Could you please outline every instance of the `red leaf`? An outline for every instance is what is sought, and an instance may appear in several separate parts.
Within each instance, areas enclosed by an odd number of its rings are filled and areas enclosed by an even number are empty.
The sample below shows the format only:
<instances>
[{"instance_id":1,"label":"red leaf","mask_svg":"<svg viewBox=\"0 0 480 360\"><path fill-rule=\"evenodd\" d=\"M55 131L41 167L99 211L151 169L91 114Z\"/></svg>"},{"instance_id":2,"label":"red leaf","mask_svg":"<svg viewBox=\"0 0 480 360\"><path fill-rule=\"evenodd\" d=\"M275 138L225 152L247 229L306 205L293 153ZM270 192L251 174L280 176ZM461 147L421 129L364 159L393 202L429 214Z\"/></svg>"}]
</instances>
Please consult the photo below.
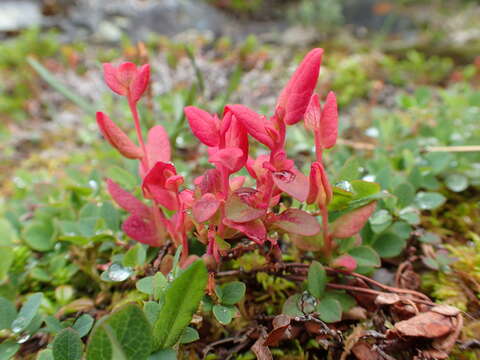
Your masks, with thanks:
<instances>
[{"instance_id":1,"label":"red leaf","mask_svg":"<svg viewBox=\"0 0 480 360\"><path fill-rule=\"evenodd\" d=\"M150 218L150 210L148 206L143 203L133 195L122 188L116 183L112 179L107 179L107 188L109 193L113 199L117 204L119 206L131 214L144 218Z\"/></svg>"},{"instance_id":2,"label":"red leaf","mask_svg":"<svg viewBox=\"0 0 480 360\"><path fill-rule=\"evenodd\" d=\"M314 131L320 129L321 113L321 107L318 94L314 93L311 97L305 114L304 119L305 128L309 130Z\"/></svg>"},{"instance_id":3,"label":"red leaf","mask_svg":"<svg viewBox=\"0 0 480 360\"><path fill-rule=\"evenodd\" d=\"M238 194L243 192L241 188L235 192L231 194L227 200L225 205L226 211L226 218L234 222L239 223L243 223L251 221L257 219L261 217L265 214L265 210L259 209L254 208L247 204Z\"/></svg>"},{"instance_id":4,"label":"red leaf","mask_svg":"<svg viewBox=\"0 0 480 360\"><path fill-rule=\"evenodd\" d=\"M157 162L169 162L171 159L171 148L168 134L165 130L162 125L156 125L149 130L147 139L146 148L147 153L149 162L149 167L153 167Z\"/></svg>"},{"instance_id":5,"label":"red leaf","mask_svg":"<svg viewBox=\"0 0 480 360\"><path fill-rule=\"evenodd\" d=\"M203 143L208 146L218 146L219 142L219 124L215 121L214 117L207 112L201 109L197 108L193 106L187 106L184 110L186 116L193 134Z\"/></svg>"},{"instance_id":6,"label":"red leaf","mask_svg":"<svg viewBox=\"0 0 480 360\"><path fill-rule=\"evenodd\" d=\"M367 205L354 210L348 213L341 216L332 223L331 226L332 231L331 233L333 237L338 238L347 238L352 236L358 233L363 227L371 215L375 211L376 205L376 200Z\"/></svg>"},{"instance_id":7,"label":"red leaf","mask_svg":"<svg viewBox=\"0 0 480 360\"><path fill-rule=\"evenodd\" d=\"M254 220L249 222L239 223L234 222L226 218L223 221L224 224L231 228L239 231L244 234L250 239L254 241L259 244L263 244L265 242L267 233L264 223L259 219Z\"/></svg>"},{"instance_id":8,"label":"red leaf","mask_svg":"<svg viewBox=\"0 0 480 360\"><path fill-rule=\"evenodd\" d=\"M139 242L153 246L160 246L163 241L158 238L156 230L154 226L151 222L147 222L140 217L136 215L130 215L125 221L122 226L122 230L131 238Z\"/></svg>"},{"instance_id":9,"label":"red leaf","mask_svg":"<svg viewBox=\"0 0 480 360\"><path fill-rule=\"evenodd\" d=\"M179 206L177 195L179 185L183 183L183 178L177 175L175 167L171 164L162 162L157 162L154 167L149 170L144 179L142 185L145 194L148 198L152 198L159 204L170 210L178 210Z\"/></svg>"},{"instance_id":10,"label":"red leaf","mask_svg":"<svg viewBox=\"0 0 480 360\"><path fill-rule=\"evenodd\" d=\"M241 163L243 158L243 150L236 148L225 148L217 151L209 157L209 161L217 166L221 165L228 169L231 172L238 168L239 163Z\"/></svg>"},{"instance_id":11,"label":"red leaf","mask_svg":"<svg viewBox=\"0 0 480 360\"><path fill-rule=\"evenodd\" d=\"M267 121L265 117L258 114L249 108L242 105L237 104L233 105L226 105L226 111L231 111L234 115L243 125L251 136L253 137L263 144L270 148L274 148L274 142L270 135L267 131L265 125L266 121Z\"/></svg>"},{"instance_id":12,"label":"red leaf","mask_svg":"<svg viewBox=\"0 0 480 360\"><path fill-rule=\"evenodd\" d=\"M297 209L291 208L286 210L278 216L278 218L274 221L274 225L289 233L306 236L311 236L315 235L319 233L321 229L320 225L315 217L308 213L304 211Z\"/></svg>"},{"instance_id":13,"label":"red leaf","mask_svg":"<svg viewBox=\"0 0 480 360\"><path fill-rule=\"evenodd\" d=\"M279 189L290 195L294 198L302 202L306 200L307 198L309 187L309 182L307 177L296 169L294 168L291 170L285 170L272 173L272 177L275 184Z\"/></svg>"},{"instance_id":14,"label":"red leaf","mask_svg":"<svg viewBox=\"0 0 480 360\"><path fill-rule=\"evenodd\" d=\"M353 271L356 269L357 265L356 259L349 255L343 255L333 260L331 264L334 267L342 267L348 270L349 271Z\"/></svg>"},{"instance_id":15,"label":"red leaf","mask_svg":"<svg viewBox=\"0 0 480 360\"><path fill-rule=\"evenodd\" d=\"M323 246L323 240L321 236L317 234L318 235L308 236L304 236L290 233L289 238L297 248L307 251L318 251L322 250Z\"/></svg>"},{"instance_id":16,"label":"red leaf","mask_svg":"<svg viewBox=\"0 0 480 360\"><path fill-rule=\"evenodd\" d=\"M210 219L217 211L221 203L214 195L210 193L206 193L198 200L193 204L192 210L193 216L197 222L204 222Z\"/></svg>"},{"instance_id":17,"label":"red leaf","mask_svg":"<svg viewBox=\"0 0 480 360\"><path fill-rule=\"evenodd\" d=\"M304 115L317 82L323 53L323 49L317 48L309 52L302 61L280 95L277 104L277 111L283 119L287 125L293 125L302 119Z\"/></svg>"},{"instance_id":18,"label":"red leaf","mask_svg":"<svg viewBox=\"0 0 480 360\"><path fill-rule=\"evenodd\" d=\"M320 162L313 162L311 166L309 189L308 196L306 200L308 204L316 203L320 206L324 205L328 205L331 200L333 196L333 192L326 173L323 166Z\"/></svg>"},{"instance_id":19,"label":"red leaf","mask_svg":"<svg viewBox=\"0 0 480 360\"><path fill-rule=\"evenodd\" d=\"M125 62L116 67L109 63L103 64L104 76L105 81L112 91L120 95L129 97L133 102L137 102L145 91L148 85L150 74L150 69L148 64L144 65L139 68L134 64L130 62Z\"/></svg>"},{"instance_id":20,"label":"red leaf","mask_svg":"<svg viewBox=\"0 0 480 360\"><path fill-rule=\"evenodd\" d=\"M133 142L107 115L102 112L97 112L96 117L97 123L99 127L101 132L107 141L115 148L124 156L131 159L138 159L142 158L143 154L142 150L137 146Z\"/></svg>"},{"instance_id":21,"label":"red leaf","mask_svg":"<svg viewBox=\"0 0 480 360\"><path fill-rule=\"evenodd\" d=\"M328 149L335 145L338 133L338 112L336 98L335 94L333 92L329 92L325 103L322 111L320 131L321 135L322 147Z\"/></svg>"},{"instance_id":22,"label":"red leaf","mask_svg":"<svg viewBox=\"0 0 480 360\"><path fill-rule=\"evenodd\" d=\"M225 147L237 148L243 151L242 156L238 160L236 164L232 169L232 173L239 171L246 164L248 157L249 145L247 132L245 128L239 120L235 116L231 116L230 124L225 134ZM226 116L223 118L225 122L225 120Z\"/></svg>"}]
</instances>

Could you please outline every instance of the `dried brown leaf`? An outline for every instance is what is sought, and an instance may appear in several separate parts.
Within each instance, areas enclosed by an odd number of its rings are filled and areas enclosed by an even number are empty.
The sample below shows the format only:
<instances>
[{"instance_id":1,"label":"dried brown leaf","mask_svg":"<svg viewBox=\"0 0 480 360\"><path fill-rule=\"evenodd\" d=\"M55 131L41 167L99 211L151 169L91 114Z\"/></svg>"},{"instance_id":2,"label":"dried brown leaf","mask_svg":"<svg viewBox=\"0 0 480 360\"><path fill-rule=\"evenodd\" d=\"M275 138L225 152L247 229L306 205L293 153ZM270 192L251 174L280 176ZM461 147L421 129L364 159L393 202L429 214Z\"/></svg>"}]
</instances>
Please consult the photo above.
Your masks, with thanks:
<instances>
[{"instance_id":1,"label":"dried brown leaf","mask_svg":"<svg viewBox=\"0 0 480 360\"><path fill-rule=\"evenodd\" d=\"M382 293L378 295L375 300L375 303L379 305L391 305L400 302L401 300L400 296L396 294L392 293Z\"/></svg>"},{"instance_id":2,"label":"dried brown leaf","mask_svg":"<svg viewBox=\"0 0 480 360\"><path fill-rule=\"evenodd\" d=\"M445 305L436 305L438 306L434 306L430 311L432 311L438 313L442 315L449 316L457 316L460 312L461 311L457 308L453 306Z\"/></svg>"},{"instance_id":3,"label":"dried brown leaf","mask_svg":"<svg viewBox=\"0 0 480 360\"><path fill-rule=\"evenodd\" d=\"M276 316L272 322L273 326L273 329L267 336L264 343L265 346L277 346L280 341L285 338L291 338L291 334L289 330L291 318L287 315L283 314Z\"/></svg>"},{"instance_id":4,"label":"dried brown leaf","mask_svg":"<svg viewBox=\"0 0 480 360\"><path fill-rule=\"evenodd\" d=\"M273 357L271 352L269 348L265 345L266 335L264 330L263 332L264 334L257 339L257 340L251 348L252 352L256 355L257 359L258 360L273 360Z\"/></svg>"},{"instance_id":5,"label":"dried brown leaf","mask_svg":"<svg viewBox=\"0 0 480 360\"><path fill-rule=\"evenodd\" d=\"M397 322L394 327L398 334L405 336L415 337L436 338L444 336L454 329L449 317L430 311L428 312L422 313L407 320Z\"/></svg>"}]
</instances>

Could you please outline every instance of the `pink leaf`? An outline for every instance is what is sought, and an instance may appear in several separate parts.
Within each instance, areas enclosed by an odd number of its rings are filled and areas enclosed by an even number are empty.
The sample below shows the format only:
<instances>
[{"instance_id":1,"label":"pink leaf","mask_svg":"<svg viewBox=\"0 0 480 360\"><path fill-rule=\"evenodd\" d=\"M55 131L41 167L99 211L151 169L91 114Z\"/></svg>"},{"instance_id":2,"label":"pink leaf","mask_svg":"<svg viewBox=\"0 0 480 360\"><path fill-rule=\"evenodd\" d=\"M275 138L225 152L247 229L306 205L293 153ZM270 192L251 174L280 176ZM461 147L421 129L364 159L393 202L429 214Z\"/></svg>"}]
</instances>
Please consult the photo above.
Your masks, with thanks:
<instances>
[{"instance_id":1,"label":"pink leaf","mask_svg":"<svg viewBox=\"0 0 480 360\"><path fill-rule=\"evenodd\" d=\"M293 125L302 119L304 115L317 82L323 53L323 49L317 48L309 52L302 61L280 95L277 104L277 113L282 117L286 124Z\"/></svg>"},{"instance_id":2,"label":"pink leaf","mask_svg":"<svg viewBox=\"0 0 480 360\"><path fill-rule=\"evenodd\" d=\"M141 243L147 244L151 246L158 246L162 245L162 240L158 238L155 227L151 222L147 222L140 217L136 215L131 215L126 219L122 225L122 230L131 238Z\"/></svg>"},{"instance_id":3,"label":"pink leaf","mask_svg":"<svg viewBox=\"0 0 480 360\"><path fill-rule=\"evenodd\" d=\"M314 216L304 211L294 208L290 208L281 213L278 217L274 222L275 226L289 233L306 236L311 236L315 235L319 233L321 229L320 225L317 220Z\"/></svg>"},{"instance_id":4,"label":"pink leaf","mask_svg":"<svg viewBox=\"0 0 480 360\"><path fill-rule=\"evenodd\" d=\"M171 164L162 162L157 162L154 167L150 169L143 180L142 187L147 197L152 198L159 204L170 210L178 210L179 204L177 196L178 186L183 183L183 179L181 176L177 176L175 167Z\"/></svg>"},{"instance_id":5,"label":"pink leaf","mask_svg":"<svg viewBox=\"0 0 480 360\"><path fill-rule=\"evenodd\" d=\"M338 112L336 98L334 92L329 92L322 112L320 129L321 137L322 147L328 149L335 145L338 133Z\"/></svg>"},{"instance_id":6,"label":"pink leaf","mask_svg":"<svg viewBox=\"0 0 480 360\"><path fill-rule=\"evenodd\" d=\"M97 123L99 127L101 132L107 141L115 148L124 156L131 159L138 159L142 158L143 154L142 150L137 146L133 142L107 115L102 112L97 112L96 117Z\"/></svg>"},{"instance_id":7,"label":"pink leaf","mask_svg":"<svg viewBox=\"0 0 480 360\"><path fill-rule=\"evenodd\" d=\"M238 159L236 165L231 169L233 173L238 171L245 166L248 158L249 147L247 131L240 121L234 116L230 116L231 118L229 127L225 134L225 147L236 148L242 150L242 157Z\"/></svg>"},{"instance_id":8,"label":"pink leaf","mask_svg":"<svg viewBox=\"0 0 480 360\"><path fill-rule=\"evenodd\" d=\"M290 195L294 198L302 202L306 200L308 193L309 185L308 178L303 174L294 168L291 170L286 170L274 172L272 173L272 177L275 184L279 189Z\"/></svg>"},{"instance_id":9,"label":"pink leaf","mask_svg":"<svg viewBox=\"0 0 480 360\"><path fill-rule=\"evenodd\" d=\"M289 238L297 248L307 251L318 251L322 250L323 247L323 243L322 236L318 235L308 236L304 236L291 233L290 232L289 237Z\"/></svg>"},{"instance_id":10,"label":"pink leaf","mask_svg":"<svg viewBox=\"0 0 480 360\"><path fill-rule=\"evenodd\" d=\"M307 200L307 203L310 204L315 203L320 206L328 205L331 200L333 196L333 192L327 176L323 166L320 162L314 162L311 166L309 189Z\"/></svg>"},{"instance_id":11,"label":"pink leaf","mask_svg":"<svg viewBox=\"0 0 480 360\"><path fill-rule=\"evenodd\" d=\"M218 146L219 142L219 133L218 124L212 116L207 112L201 109L197 108L193 106L187 106L184 110L186 116L193 134L203 143L208 146Z\"/></svg>"},{"instance_id":12,"label":"pink leaf","mask_svg":"<svg viewBox=\"0 0 480 360\"><path fill-rule=\"evenodd\" d=\"M243 150L236 148L225 148L217 151L209 157L209 161L217 166L223 166L232 172L234 169L238 168L238 164L242 161L243 155Z\"/></svg>"},{"instance_id":13,"label":"pink leaf","mask_svg":"<svg viewBox=\"0 0 480 360\"><path fill-rule=\"evenodd\" d=\"M341 256L333 260L331 264L334 267L339 267L347 269L349 271L353 271L356 269L357 265L356 259L349 255L341 255Z\"/></svg>"},{"instance_id":14,"label":"pink leaf","mask_svg":"<svg viewBox=\"0 0 480 360\"><path fill-rule=\"evenodd\" d=\"M225 205L226 213L226 218L234 222L239 223L243 223L251 221L257 219L261 217L265 214L265 210L259 209L254 208L249 205L241 197L244 190L240 189L235 192L231 194L227 200Z\"/></svg>"},{"instance_id":15,"label":"pink leaf","mask_svg":"<svg viewBox=\"0 0 480 360\"><path fill-rule=\"evenodd\" d=\"M331 233L334 238L347 238L352 236L358 233L363 227L369 218L375 210L376 206L376 201L354 210L348 213L341 216L337 219L331 224Z\"/></svg>"},{"instance_id":16,"label":"pink leaf","mask_svg":"<svg viewBox=\"0 0 480 360\"><path fill-rule=\"evenodd\" d=\"M216 213L220 206L221 202L216 199L215 195L210 193L206 193L198 200L193 204L192 210L193 216L197 222L201 223L206 221L210 219Z\"/></svg>"},{"instance_id":17,"label":"pink leaf","mask_svg":"<svg viewBox=\"0 0 480 360\"><path fill-rule=\"evenodd\" d=\"M237 176L239 177L230 178L229 182L230 188L233 191L237 190L242 187L246 179L246 177L244 176Z\"/></svg>"},{"instance_id":18,"label":"pink leaf","mask_svg":"<svg viewBox=\"0 0 480 360\"><path fill-rule=\"evenodd\" d=\"M230 220L225 218L223 221L224 224L231 228L239 231L245 235L250 239L254 241L259 244L263 244L265 242L267 233L264 223L258 219L248 222L240 223L236 223Z\"/></svg>"},{"instance_id":19,"label":"pink leaf","mask_svg":"<svg viewBox=\"0 0 480 360\"><path fill-rule=\"evenodd\" d=\"M105 81L112 91L120 95L128 97L131 101L136 102L139 100L145 91L148 85L150 74L150 69L148 64L144 65L139 68L134 64L130 62L125 62L116 67L109 63L103 64L104 76Z\"/></svg>"},{"instance_id":20,"label":"pink leaf","mask_svg":"<svg viewBox=\"0 0 480 360\"><path fill-rule=\"evenodd\" d=\"M243 125L251 136L253 137L263 144L270 148L274 148L274 142L273 140L267 131L265 126L266 118L258 114L249 108L242 105L237 104L235 105L226 105L226 111L231 111L234 115Z\"/></svg>"},{"instance_id":21,"label":"pink leaf","mask_svg":"<svg viewBox=\"0 0 480 360\"><path fill-rule=\"evenodd\" d=\"M117 204L119 206L131 214L144 218L150 218L150 210L148 206L143 203L133 195L122 188L116 183L112 179L107 179L107 188L109 193L113 199Z\"/></svg>"},{"instance_id":22,"label":"pink leaf","mask_svg":"<svg viewBox=\"0 0 480 360\"><path fill-rule=\"evenodd\" d=\"M147 139L146 148L147 153L149 162L149 166L152 167L158 162L169 162L171 159L171 148L168 135L164 128L160 125L156 125L149 130Z\"/></svg>"},{"instance_id":23,"label":"pink leaf","mask_svg":"<svg viewBox=\"0 0 480 360\"><path fill-rule=\"evenodd\" d=\"M310 101L305 114L304 119L305 128L311 131L320 130L321 112L321 107L318 94L315 93L311 96Z\"/></svg>"}]
</instances>

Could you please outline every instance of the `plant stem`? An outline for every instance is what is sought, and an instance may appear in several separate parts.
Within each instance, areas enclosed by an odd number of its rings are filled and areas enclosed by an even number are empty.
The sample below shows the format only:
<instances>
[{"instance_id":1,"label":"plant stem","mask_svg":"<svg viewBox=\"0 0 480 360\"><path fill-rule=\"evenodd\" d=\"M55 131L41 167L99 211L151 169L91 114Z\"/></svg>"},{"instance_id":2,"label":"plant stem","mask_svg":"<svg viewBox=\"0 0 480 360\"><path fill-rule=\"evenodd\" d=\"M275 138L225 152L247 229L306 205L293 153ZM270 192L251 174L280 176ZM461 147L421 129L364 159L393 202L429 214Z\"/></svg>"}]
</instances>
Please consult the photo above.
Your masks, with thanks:
<instances>
[{"instance_id":1,"label":"plant stem","mask_svg":"<svg viewBox=\"0 0 480 360\"><path fill-rule=\"evenodd\" d=\"M137 107L135 102L134 102L129 99L128 101L130 109L131 112L133 117L137 135L138 140L141 147L144 155L142 158L142 164L145 172L149 170L149 165L148 156L143 138L142 132L140 124L140 119L138 113Z\"/></svg>"}]
</instances>

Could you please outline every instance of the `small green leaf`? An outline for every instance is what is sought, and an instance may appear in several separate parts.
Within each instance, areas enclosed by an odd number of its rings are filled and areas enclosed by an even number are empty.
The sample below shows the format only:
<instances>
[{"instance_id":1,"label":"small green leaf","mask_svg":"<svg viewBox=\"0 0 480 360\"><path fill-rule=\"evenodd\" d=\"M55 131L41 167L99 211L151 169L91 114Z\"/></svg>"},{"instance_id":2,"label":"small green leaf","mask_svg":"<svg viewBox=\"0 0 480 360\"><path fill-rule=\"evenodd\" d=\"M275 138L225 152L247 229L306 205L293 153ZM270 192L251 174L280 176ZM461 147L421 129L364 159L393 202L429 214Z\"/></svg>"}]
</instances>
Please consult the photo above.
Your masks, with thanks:
<instances>
[{"instance_id":1,"label":"small green leaf","mask_svg":"<svg viewBox=\"0 0 480 360\"><path fill-rule=\"evenodd\" d=\"M416 197L415 200L416 204L418 205L420 209L425 210L431 210L435 209L439 207L445 203L446 199L442 194L434 192L419 192Z\"/></svg>"},{"instance_id":2,"label":"small green leaf","mask_svg":"<svg viewBox=\"0 0 480 360\"><path fill-rule=\"evenodd\" d=\"M313 261L309 268L307 281L308 285L308 289L311 294L317 298L320 298L324 293L327 282L327 277L326 272L323 266L317 261Z\"/></svg>"},{"instance_id":3,"label":"small green leaf","mask_svg":"<svg viewBox=\"0 0 480 360\"><path fill-rule=\"evenodd\" d=\"M356 300L351 296L345 292L343 291L334 290L330 290L325 292L325 298L331 298L335 299L341 304L343 312L345 312L349 310L354 306L356 305Z\"/></svg>"},{"instance_id":4,"label":"small green leaf","mask_svg":"<svg viewBox=\"0 0 480 360\"><path fill-rule=\"evenodd\" d=\"M420 221L419 210L413 207L409 207L402 209L399 214L399 218L411 225L416 225L420 224Z\"/></svg>"},{"instance_id":5,"label":"small green leaf","mask_svg":"<svg viewBox=\"0 0 480 360\"><path fill-rule=\"evenodd\" d=\"M396 233L387 232L379 235L376 239L372 245L373 249L382 257L387 258L394 257L400 254L406 245L406 241L395 234Z\"/></svg>"},{"instance_id":6,"label":"small green leaf","mask_svg":"<svg viewBox=\"0 0 480 360\"><path fill-rule=\"evenodd\" d=\"M52 223L48 222L33 222L26 226L22 234L25 241L32 249L39 251L46 251L51 250L54 244L55 240L55 231Z\"/></svg>"},{"instance_id":7,"label":"small green leaf","mask_svg":"<svg viewBox=\"0 0 480 360\"><path fill-rule=\"evenodd\" d=\"M46 349L39 352L36 358L36 360L54 360L53 353L51 349Z\"/></svg>"},{"instance_id":8,"label":"small green leaf","mask_svg":"<svg viewBox=\"0 0 480 360\"><path fill-rule=\"evenodd\" d=\"M78 333L74 329L66 328L61 331L55 338L52 345L53 354L54 360L79 360L82 358L83 350L83 344Z\"/></svg>"},{"instance_id":9,"label":"small green leaf","mask_svg":"<svg viewBox=\"0 0 480 360\"><path fill-rule=\"evenodd\" d=\"M395 187L393 194L397 197L397 201L399 208L403 208L411 204L413 201L415 197L415 188L409 183L402 183Z\"/></svg>"},{"instance_id":10,"label":"small green leaf","mask_svg":"<svg viewBox=\"0 0 480 360\"><path fill-rule=\"evenodd\" d=\"M144 312L149 322L149 323L153 325L157 320L162 306L157 302L153 301L149 301L144 303Z\"/></svg>"},{"instance_id":11,"label":"small green leaf","mask_svg":"<svg viewBox=\"0 0 480 360\"><path fill-rule=\"evenodd\" d=\"M222 285L221 290L220 302L224 305L233 305L242 300L244 296L246 291L246 287L244 283L239 281L230 282Z\"/></svg>"},{"instance_id":12,"label":"small green leaf","mask_svg":"<svg viewBox=\"0 0 480 360\"><path fill-rule=\"evenodd\" d=\"M195 262L178 277L173 282L166 292L165 297L165 303L154 326L155 350L171 347L177 343L184 329L190 322L194 313L197 309L202 298L207 281L208 276L206 267L203 261L199 260Z\"/></svg>"},{"instance_id":13,"label":"small green leaf","mask_svg":"<svg viewBox=\"0 0 480 360\"><path fill-rule=\"evenodd\" d=\"M469 184L468 179L465 175L459 174L449 174L445 180L446 186L451 190L455 192L459 192L463 191L467 188Z\"/></svg>"},{"instance_id":14,"label":"small green leaf","mask_svg":"<svg viewBox=\"0 0 480 360\"><path fill-rule=\"evenodd\" d=\"M303 312L300 310L299 305L302 295L300 294L296 294L292 295L287 299L283 305L282 309L282 313L293 317L300 316L304 316Z\"/></svg>"},{"instance_id":15,"label":"small green leaf","mask_svg":"<svg viewBox=\"0 0 480 360\"><path fill-rule=\"evenodd\" d=\"M77 331L80 337L83 337L88 334L91 329L93 325L94 321L93 317L88 314L84 314L78 318L72 326L73 329Z\"/></svg>"},{"instance_id":16,"label":"small green leaf","mask_svg":"<svg viewBox=\"0 0 480 360\"><path fill-rule=\"evenodd\" d=\"M200 338L197 330L191 327L186 327L182 334L180 339L180 343L183 344L190 343L196 341Z\"/></svg>"},{"instance_id":17,"label":"small green leaf","mask_svg":"<svg viewBox=\"0 0 480 360\"><path fill-rule=\"evenodd\" d=\"M317 306L316 310L319 314L321 320L328 323L332 323L340 321L342 317L342 307L339 301L335 299L330 297L322 298L320 302Z\"/></svg>"},{"instance_id":18,"label":"small green leaf","mask_svg":"<svg viewBox=\"0 0 480 360\"><path fill-rule=\"evenodd\" d=\"M12 323L17 316L17 314L15 306L12 302L3 297L0 297L0 330L6 329L10 328Z\"/></svg>"},{"instance_id":19,"label":"small green leaf","mask_svg":"<svg viewBox=\"0 0 480 360\"><path fill-rule=\"evenodd\" d=\"M11 328L14 333L19 333L26 329L30 324L34 318L40 306L41 302L43 298L43 293L36 293L31 295L23 305L20 310L16 318L12 323Z\"/></svg>"},{"instance_id":20,"label":"small green leaf","mask_svg":"<svg viewBox=\"0 0 480 360\"><path fill-rule=\"evenodd\" d=\"M163 349L149 356L148 360L177 360L177 353L175 350L171 349Z\"/></svg>"},{"instance_id":21,"label":"small green leaf","mask_svg":"<svg viewBox=\"0 0 480 360\"><path fill-rule=\"evenodd\" d=\"M20 344L16 343L12 341L6 341L1 343L0 344L0 360L10 360L16 354L20 347Z\"/></svg>"},{"instance_id":22,"label":"small green leaf","mask_svg":"<svg viewBox=\"0 0 480 360\"><path fill-rule=\"evenodd\" d=\"M392 217L390 213L386 210L385 209L381 209L377 211L370 217L369 221L373 231L376 233L379 233L389 227L392 221Z\"/></svg>"},{"instance_id":23,"label":"small green leaf","mask_svg":"<svg viewBox=\"0 0 480 360\"><path fill-rule=\"evenodd\" d=\"M14 228L8 220L0 218L0 246L10 246L15 238L16 238L16 233Z\"/></svg>"},{"instance_id":24,"label":"small green leaf","mask_svg":"<svg viewBox=\"0 0 480 360\"><path fill-rule=\"evenodd\" d=\"M128 250L126 254L125 254L122 262L124 266L129 267L133 267L140 266L144 265L146 258L146 249L144 245L140 243L137 243L137 244Z\"/></svg>"},{"instance_id":25,"label":"small green leaf","mask_svg":"<svg viewBox=\"0 0 480 360\"><path fill-rule=\"evenodd\" d=\"M220 305L216 304L218 305L214 305L213 309L213 313L215 317L221 324L225 325L229 324L232 320L237 311L236 307L232 306L228 306Z\"/></svg>"},{"instance_id":26,"label":"small green leaf","mask_svg":"<svg viewBox=\"0 0 480 360\"><path fill-rule=\"evenodd\" d=\"M368 267L378 267L382 264L378 255L371 247L367 246L360 246L349 250L347 253L354 257L357 262L357 266Z\"/></svg>"},{"instance_id":27,"label":"small green leaf","mask_svg":"<svg viewBox=\"0 0 480 360\"><path fill-rule=\"evenodd\" d=\"M133 304L128 304L108 316L101 319L94 328L90 336L87 348L86 360L146 360L151 352L153 340L151 327L142 310L137 306Z\"/></svg>"}]
</instances>

